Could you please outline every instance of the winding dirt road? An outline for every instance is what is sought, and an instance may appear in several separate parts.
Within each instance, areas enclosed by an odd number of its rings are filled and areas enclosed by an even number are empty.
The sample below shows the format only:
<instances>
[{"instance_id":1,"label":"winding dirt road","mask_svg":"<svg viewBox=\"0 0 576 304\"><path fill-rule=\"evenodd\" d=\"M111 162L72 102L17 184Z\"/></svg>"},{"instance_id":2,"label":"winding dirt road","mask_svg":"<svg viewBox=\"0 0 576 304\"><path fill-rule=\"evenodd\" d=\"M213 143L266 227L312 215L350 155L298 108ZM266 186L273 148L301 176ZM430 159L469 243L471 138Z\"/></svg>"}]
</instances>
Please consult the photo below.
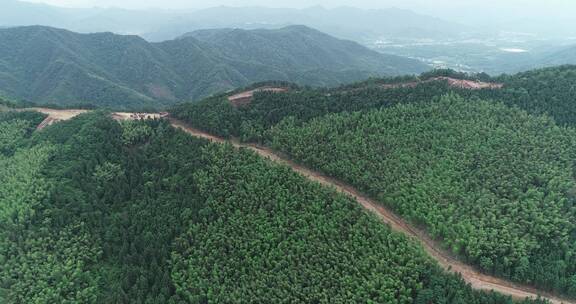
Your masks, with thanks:
<instances>
[{"instance_id":1,"label":"winding dirt road","mask_svg":"<svg viewBox=\"0 0 576 304\"><path fill-rule=\"evenodd\" d=\"M213 142L220 143L230 142L234 147L250 149L259 155L277 163L283 164L288 166L298 173L309 179L334 189L353 198L366 209L374 213L394 230L401 232L420 242L427 253L431 256L447 271L461 274L463 279L476 289L489 291L493 290L511 296L516 299L535 298L539 295L555 304L576 304L576 301L565 300L553 295L539 291L534 288L517 284L481 273L472 267L463 263L455 258L448 252L442 249L440 245L429 237L424 231L416 228L389 210L350 186L339 181L306 168L284 157L268 148L257 145L241 143L235 140L226 140L191 127L185 123L173 118L169 118L172 125L196 137L207 139Z\"/></svg>"},{"instance_id":2,"label":"winding dirt road","mask_svg":"<svg viewBox=\"0 0 576 304\"><path fill-rule=\"evenodd\" d=\"M206 139L216 143L231 143L234 147L250 149L265 158L277 163L289 166L296 172L311 180L332 188L339 192L352 197L366 209L377 216L394 230L402 233L420 242L426 252L431 256L447 271L461 274L463 279L474 288L479 290L494 291L511 296L516 299L535 298L539 295L555 304L576 304L575 300L568 300L543 292L531 287L512 283L508 281L481 273L472 267L463 263L441 247L440 244L431 239L425 232L411 225L388 209L382 206L375 201L364 195L352 187L337 180L313 171L293 162L268 148L258 145L241 143L235 140L226 140L191 127L184 122L168 117L171 125L193 136ZM80 110L56 110L40 108L27 109L34 110L47 114L56 121L70 119L84 112ZM113 117L120 120L127 119L137 118L129 113L114 113ZM151 113L151 117L158 118L160 114Z\"/></svg>"}]
</instances>

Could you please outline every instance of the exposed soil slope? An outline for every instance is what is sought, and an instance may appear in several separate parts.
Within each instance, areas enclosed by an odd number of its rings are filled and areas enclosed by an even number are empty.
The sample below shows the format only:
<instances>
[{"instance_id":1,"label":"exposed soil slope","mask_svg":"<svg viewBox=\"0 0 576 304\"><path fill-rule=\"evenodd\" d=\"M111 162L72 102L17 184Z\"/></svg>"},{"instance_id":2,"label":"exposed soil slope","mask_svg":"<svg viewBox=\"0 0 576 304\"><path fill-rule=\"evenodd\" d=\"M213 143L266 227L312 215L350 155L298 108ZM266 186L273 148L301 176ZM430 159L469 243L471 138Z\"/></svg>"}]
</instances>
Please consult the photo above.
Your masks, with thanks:
<instances>
[{"instance_id":1,"label":"exposed soil slope","mask_svg":"<svg viewBox=\"0 0 576 304\"><path fill-rule=\"evenodd\" d=\"M228 97L229 102L236 107L243 106L250 104L255 93L260 92L284 92L288 91L288 88L274 87L263 87L243 92L233 95Z\"/></svg>"},{"instance_id":2,"label":"exposed soil slope","mask_svg":"<svg viewBox=\"0 0 576 304\"><path fill-rule=\"evenodd\" d=\"M380 86L386 89L401 88L409 88L416 87L418 84L439 81L447 81L448 85L452 87L472 90L489 89L501 89L504 85L500 83L493 83L478 81L458 79L449 77L435 77L426 80L401 83L389 84L384 84Z\"/></svg>"}]
</instances>

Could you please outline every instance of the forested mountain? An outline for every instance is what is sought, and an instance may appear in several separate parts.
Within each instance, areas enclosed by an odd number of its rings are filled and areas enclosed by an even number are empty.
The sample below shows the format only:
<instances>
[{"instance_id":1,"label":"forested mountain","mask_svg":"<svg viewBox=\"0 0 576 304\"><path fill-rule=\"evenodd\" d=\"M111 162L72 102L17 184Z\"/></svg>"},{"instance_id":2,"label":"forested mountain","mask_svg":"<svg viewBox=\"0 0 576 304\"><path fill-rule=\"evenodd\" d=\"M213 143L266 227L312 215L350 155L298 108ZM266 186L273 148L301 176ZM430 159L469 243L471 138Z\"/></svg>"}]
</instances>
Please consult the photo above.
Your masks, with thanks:
<instances>
[{"instance_id":1,"label":"forested mountain","mask_svg":"<svg viewBox=\"0 0 576 304\"><path fill-rule=\"evenodd\" d=\"M416 243L392 231L348 198L306 180L286 167L273 165L251 153L198 140L170 127L166 121L114 122L106 113L92 112L33 133L35 125L44 118L41 114L25 112L0 113L0 166L0 299L1 303L191 303L302 302L337 303L341 302L511 304L512 300L497 294L474 291L459 278L442 272Z\"/></svg>"},{"instance_id":2,"label":"forested mountain","mask_svg":"<svg viewBox=\"0 0 576 304\"><path fill-rule=\"evenodd\" d=\"M150 43L137 36L122 36L109 33L79 34L64 30L38 26L0 29L0 94L31 101L41 104L106 106L120 109L125 108L159 107L180 100L191 100L259 81L272 80L287 80L310 85L333 85L365 78L371 75L395 75L405 73L415 73L426 70L426 66L414 60L379 54L352 42L339 40L305 27L292 27L276 31L254 33L235 31L227 34L231 44L223 45L221 41L200 41L192 37L157 43ZM312 48L292 48L279 53L286 45L301 46L311 41L316 41ZM252 39L263 36L267 39ZM240 46L244 48L231 49Z\"/></svg>"},{"instance_id":3,"label":"forested mountain","mask_svg":"<svg viewBox=\"0 0 576 304\"><path fill-rule=\"evenodd\" d=\"M575 178L576 124L575 100L576 66L565 66L494 78L484 75L466 75L447 70L437 71L419 76L372 80L335 89L316 89L296 88L284 93L260 92L246 106L232 106L225 97L216 97L194 104L185 104L174 109L174 114L197 127L222 136L236 136L246 141L256 141L270 146L311 167L356 186L416 224L426 227L430 235L439 239L458 256L488 273L576 297L576 247ZM477 90L450 85L451 81L439 77L498 83L494 88Z\"/></svg>"},{"instance_id":4,"label":"forested mountain","mask_svg":"<svg viewBox=\"0 0 576 304\"><path fill-rule=\"evenodd\" d=\"M393 75L418 73L427 69L423 64L417 61L397 56L383 56L360 45L350 41L340 40L318 31L304 26L290 26L276 30L248 30L236 29L202 30L186 34L184 37L193 37L222 51L225 55L238 61L259 63L270 66L274 66L282 70L296 70L311 71L311 73L322 73L322 71L314 71L313 67L319 70L328 69L339 71L345 74L352 70L368 71L377 74L384 74ZM352 71L351 78L357 77ZM314 85L318 83L310 83Z\"/></svg>"},{"instance_id":5,"label":"forested mountain","mask_svg":"<svg viewBox=\"0 0 576 304\"><path fill-rule=\"evenodd\" d=\"M576 132L572 129L559 128L549 119L529 116L524 112L509 109L502 105L478 101L472 102L449 96L436 103L417 105L400 105L389 109L350 114L346 113L328 116L300 126L292 120L286 119L273 128L269 136L271 146L290 155L296 159L330 175L338 177L362 189L413 222L425 225L432 236L439 238L454 252L489 273L576 296L576 268L575 245L576 219L574 190L576 186L574 175L575 164Z\"/></svg>"},{"instance_id":6,"label":"forested mountain","mask_svg":"<svg viewBox=\"0 0 576 304\"><path fill-rule=\"evenodd\" d=\"M153 47L143 39L133 36L120 36L107 33L88 35L83 35L52 28L35 26L0 30L0 91L5 95L31 100L40 104L49 103L64 105L92 103L107 106L119 105L127 107L153 105L158 102L152 98L153 92L147 86L161 87L174 85L175 78L170 69L170 61L160 49Z\"/></svg>"},{"instance_id":7,"label":"forested mountain","mask_svg":"<svg viewBox=\"0 0 576 304\"><path fill-rule=\"evenodd\" d=\"M267 92L257 92L248 107L234 107L228 100L225 94L197 102L178 105L173 110L174 114L189 121L199 128L223 136L249 137L253 138L262 137L262 132L276 124L286 117L293 116L302 121L307 121L331 113L361 111L391 106L401 103L423 103L438 99L445 94L453 92L465 97L497 100L511 106L516 106L532 114L545 114L551 116L560 125L576 126L576 92L574 88L576 81L576 66L566 66L542 69L511 75L505 75L493 78L485 74L468 75L450 70L437 70L425 73L417 77L413 76L379 79L375 79L331 89L325 88L312 89L295 87L287 92L279 94ZM471 90L451 86L445 81L425 81L437 77L450 77L454 79L469 79L502 84L503 88L496 90ZM390 88L389 86L400 83L407 83L412 85Z\"/></svg>"}]
</instances>

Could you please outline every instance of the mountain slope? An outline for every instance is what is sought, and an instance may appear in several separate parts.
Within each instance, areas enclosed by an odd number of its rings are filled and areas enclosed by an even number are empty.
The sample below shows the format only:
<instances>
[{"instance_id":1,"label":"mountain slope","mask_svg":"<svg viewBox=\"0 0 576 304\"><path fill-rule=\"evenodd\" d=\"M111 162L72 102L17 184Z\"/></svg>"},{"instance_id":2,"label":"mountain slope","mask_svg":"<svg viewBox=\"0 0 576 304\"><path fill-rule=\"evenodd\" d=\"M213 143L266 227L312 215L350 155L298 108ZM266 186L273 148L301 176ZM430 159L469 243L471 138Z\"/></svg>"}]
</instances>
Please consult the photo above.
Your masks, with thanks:
<instances>
[{"instance_id":1,"label":"mountain slope","mask_svg":"<svg viewBox=\"0 0 576 304\"><path fill-rule=\"evenodd\" d=\"M0 29L0 93L14 98L61 105L91 104L101 106L132 109L146 107L159 107L184 99L195 99L255 82L270 80L282 80L313 85L334 85L371 76L421 72L428 67L414 60L379 54L352 42L339 40L306 27L292 27L275 31L219 31L229 42L216 39L207 39L197 32L198 39L191 37L158 43L150 43L137 36L122 36L109 33L83 34L41 26Z\"/></svg>"},{"instance_id":2,"label":"mountain slope","mask_svg":"<svg viewBox=\"0 0 576 304\"><path fill-rule=\"evenodd\" d=\"M103 113L89 113L33 133L34 127L43 116L37 113L14 112L0 115L0 124L7 135L0 139L0 216L0 254L3 263L0 271L0 303L309 303L341 303L346 302L508 304L512 300L500 294L475 291L459 277L442 271L414 241L395 232L362 210L351 198L306 180L286 167L275 165L246 150L238 150L191 137L170 127L167 121L133 121L118 123Z\"/></svg>"},{"instance_id":3,"label":"mountain slope","mask_svg":"<svg viewBox=\"0 0 576 304\"><path fill-rule=\"evenodd\" d=\"M160 50L150 46L148 42L136 36L120 36L107 33L84 35L52 28L34 26L0 30L0 70L0 89L11 96L31 100L38 103L75 104L93 103L108 106L113 106L118 99L127 107L153 105L157 103L151 94L147 94L145 86L151 83L172 84L175 77L166 67L170 61Z\"/></svg>"},{"instance_id":4,"label":"mountain slope","mask_svg":"<svg viewBox=\"0 0 576 304\"><path fill-rule=\"evenodd\" d=\"M9 0L2 0L0 3L0 25L5 26L21 26L42 25L68 29L68 30L86 33L108 31L127 34L132 33L139 34L155 30L162 27L167 26L172 23L179 14L156 10L130 10L114 8L67 8L39 3L34 3L25 1Z\"/></svg>"},{"instance_id":5,"label":"mountain slope","mask_svg":"<svg viewBox=\"0 0 576 304\"><path fill-rule=\"evenodd\" d=\"M448 249L488 273L576 298L576 262L574 252L576 229L574 159L576 113L574 105L576 66L562 66L495 78L480 74L473 77L449 71L437 71L412 79L403 78L375 80L332 90L298 89L281 93L262 92L254 95L252 102L236 108L225 96L174 108L173 116L187 121L195 127L223 136L234 136L245 141L262 143L311 168L355 186L418 225L425 225L431 236L440 239ZM449 80L439 80L438 76L467 79L478 79L496 84L492 89L469 89L451 85Z\"/></svg>"},{"instance_id":6,"label":"mountain slope","mask_svg":"<svg viewBox=\"0 0 576 304\"><path fill-rule=\"evenodd\" d=\"M183 35L186 37L192 37L209 44L221 50L229 57L241 61L262 63L266 65L274 66L286 70L292 69L297 70L311 70L329 67L333 70L345 71L354 69L373 72L379 74L397 75L403 73L416 73L426 70L425 66L417 61L396 56L380 54L351 41L340 40L318 31L304 26L291 26L276 30L249 30L236 29L202 30Z\"/></svg>"}]
</instances>

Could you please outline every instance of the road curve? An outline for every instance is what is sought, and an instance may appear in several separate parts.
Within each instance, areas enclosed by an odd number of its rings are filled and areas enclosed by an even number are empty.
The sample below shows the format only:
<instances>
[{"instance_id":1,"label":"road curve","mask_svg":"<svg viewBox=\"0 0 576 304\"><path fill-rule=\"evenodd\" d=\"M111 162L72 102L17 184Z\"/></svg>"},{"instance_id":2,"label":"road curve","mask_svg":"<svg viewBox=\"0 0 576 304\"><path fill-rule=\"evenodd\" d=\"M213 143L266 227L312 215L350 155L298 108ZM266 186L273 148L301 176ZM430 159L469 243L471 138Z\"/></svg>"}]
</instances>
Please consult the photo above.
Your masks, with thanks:
<instances>
[{"instance_id":1,"label":"road curve","mask_svg":"<svg viewBox=\"0 0 576 304\"><path fill-rule=\"evenodd\" d=\"M489 291L494 291L511 296L516 299L537 298L539 295L554 304L576 304L576 301L564 299L536 289L531 287L512 283L508 281L481 273L472 267L460 261L447 251L441 248L440 244L431 239L424 231L413 226L389 210L370 198L362 194L354 188L339 181L299 165L268 148L253 144L246 144L233 140L226 140L191 127L187 124L174 118L169 118L171 125L193 136L206 139L218 143L229 143L238 148L247 148L272 161L289 166L296 172L311 180L333 188L337 191L353 198L366 209L377 215L382 221L389 225L393 230L401 232L410 237L419 241L427 253L431 256L447 271L461 274L462 278L475 289Z\"/></svg>"}]
</instances>

